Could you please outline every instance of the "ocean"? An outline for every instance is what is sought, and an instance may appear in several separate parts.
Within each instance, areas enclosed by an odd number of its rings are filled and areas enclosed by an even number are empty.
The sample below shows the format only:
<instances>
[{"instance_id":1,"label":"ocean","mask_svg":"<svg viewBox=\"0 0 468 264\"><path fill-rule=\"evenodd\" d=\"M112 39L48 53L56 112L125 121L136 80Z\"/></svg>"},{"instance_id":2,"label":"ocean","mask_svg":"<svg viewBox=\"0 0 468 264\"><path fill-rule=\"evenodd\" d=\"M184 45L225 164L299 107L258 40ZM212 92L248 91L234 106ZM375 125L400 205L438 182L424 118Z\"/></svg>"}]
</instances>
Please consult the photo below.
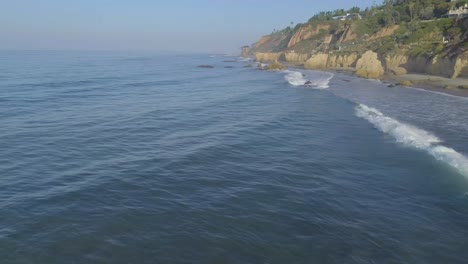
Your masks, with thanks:
<instances>
[{"instance_id":1,"label":"ocean","mask_svg":"<svg viewBox=\"0 0 468 264\"><path fill-rule=\"evenodd\" d=\"M126 52L32 51L1 51L0 57L0 263L360 263L466 263L468 254L468 98L405 87L390 87L376 80L359 79L348 74L293 69L273 72L257 71L253 62L236 56L201 54L178 55ZM213 69L196 67L202 64L214 65Z\"/></svg>"}]
</instances>

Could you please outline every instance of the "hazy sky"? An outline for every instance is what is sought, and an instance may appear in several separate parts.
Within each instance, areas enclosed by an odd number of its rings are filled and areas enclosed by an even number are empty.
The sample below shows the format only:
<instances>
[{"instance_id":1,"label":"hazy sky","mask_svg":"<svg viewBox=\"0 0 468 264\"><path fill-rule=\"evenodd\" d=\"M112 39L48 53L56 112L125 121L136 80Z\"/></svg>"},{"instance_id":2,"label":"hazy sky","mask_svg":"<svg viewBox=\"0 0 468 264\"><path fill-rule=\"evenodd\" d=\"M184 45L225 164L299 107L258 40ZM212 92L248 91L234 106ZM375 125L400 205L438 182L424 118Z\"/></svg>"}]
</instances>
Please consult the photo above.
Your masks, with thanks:
<instances>
[{"instance_id":1,"label":"hazy sky","mask_svg":"<svg viewBox=\"0 0 468 264\"><path fill-rule=\"evenodd\" d=\"M237 52L241 45L254 43L260 36L271 33L273 29L280 29L288 26L290 22L298 23L307 21L312 15L320 11L342 8L346 9L353 6L365 7L382 1L364 0L195 0L36 0L0 0L0 49L68 49L91 50L141 50L203 52Z\"/></svg>"}]
</instances>

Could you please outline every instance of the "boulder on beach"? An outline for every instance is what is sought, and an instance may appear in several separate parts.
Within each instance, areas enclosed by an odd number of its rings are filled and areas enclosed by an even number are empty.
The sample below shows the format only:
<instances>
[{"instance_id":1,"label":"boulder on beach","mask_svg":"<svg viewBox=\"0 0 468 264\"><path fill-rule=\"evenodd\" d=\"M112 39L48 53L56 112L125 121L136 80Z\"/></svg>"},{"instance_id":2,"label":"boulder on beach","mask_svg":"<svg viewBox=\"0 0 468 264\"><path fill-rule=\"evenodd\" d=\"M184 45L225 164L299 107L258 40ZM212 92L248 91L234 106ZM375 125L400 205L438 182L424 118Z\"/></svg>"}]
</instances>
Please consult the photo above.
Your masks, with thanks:
<instances>
[{"instance_id":1,"label":"boulder on beach","mask_svg":"<svg viewBox=\"0 0 468 264\"><path fill-rule=\"evenodd\" d=\"M381 62L378 57L378 54L370 50L365 52L357 62L356 65L356 74L360 77L366 78L369 79L376 79L384 74L384 69Z\"/></svg>"},{"instance_id":2,"label":"boulder on beach","mask_svg":"<svg viewBox=\"0 0 468 264\"><path fill-rule=\"evenodd\" d=\"M408 80L403 80L399 82L398 85L405 86L413 86L413 82L412 82Z\"/></svg>"},{"instance_id":3,"label":"boulder on beach","mask_svg":"<svg viewBox=\"0 0 468 264\"><path fill-rule=\"evenodd\" d=\"M407 74L407 70L405 68L401 67L394 67L389 70L393 75L403 75Z\"/></svg>"}]
</instances>

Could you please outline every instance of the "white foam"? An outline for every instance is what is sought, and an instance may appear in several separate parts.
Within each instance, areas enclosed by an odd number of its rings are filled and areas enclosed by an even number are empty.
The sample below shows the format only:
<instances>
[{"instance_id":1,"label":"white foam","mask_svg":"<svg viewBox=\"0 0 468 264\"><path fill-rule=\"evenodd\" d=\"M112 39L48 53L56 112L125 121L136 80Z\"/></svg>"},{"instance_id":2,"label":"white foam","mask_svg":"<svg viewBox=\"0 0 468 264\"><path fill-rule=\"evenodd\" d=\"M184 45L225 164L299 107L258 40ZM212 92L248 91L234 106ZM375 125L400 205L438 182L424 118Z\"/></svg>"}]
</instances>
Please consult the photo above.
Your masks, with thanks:
<instances>
[{"instance_id":1,"label":"white foam","mask_svg":"<svg viewBox=\"0 0 468 264\"><path fill-rule=\"evenodd\" d=\"M252 60L252 58L250 58L238 57L238 61L243 62L248 62Z\"/></svg>"},{"instance_id":2,"label":"white foam","mask_svg":"<svg viewBox=\"0 0 468 264\"><path fill-rule=\"evenodd\" d=\"M329 88L329 84L330 80L334 77L334 74L330 73L324 73L319 76L314 76L310 78L310 80L305 77L303 73L297 71L293 71L285 70L287 71L283 71L286 73L285 78L291 85L296 86L302 86L306 84L306 83L310 81L310 84L307 84L309 87L317 89L324 89Z\"/></svg>"},{"instance_id":3,"label":"white foam","mask_svg":"<svg viewBox=\"0 0 468 264\"><path fill-rule=\"evenodd\" d=\"M386 116L376 109L361 104L356 107L356 114L357 116L367 120L375 126L379 130L384 133L391 135L398 142L406 146L414 147L426 151L436 159L446 163L459 170L464 176L468 177L468 158L457 152L453 149L444 146L439 143L443 142L437 137L431 133L411 125L400 122L392 118Z\"/></svg>"},{"instance_id":4,"label":"white foam","mask_svg":"<svg viewBox=\"0 0 468 264\"><path fill-rule=\"evenodd\" d=\"M295 71L291 71L287 70L283 72L287 73L284 78L292 85L295 86L300 86L305 85L305 84L307 81L304 77L302 73Z\"/></svg>"}]
</instances>

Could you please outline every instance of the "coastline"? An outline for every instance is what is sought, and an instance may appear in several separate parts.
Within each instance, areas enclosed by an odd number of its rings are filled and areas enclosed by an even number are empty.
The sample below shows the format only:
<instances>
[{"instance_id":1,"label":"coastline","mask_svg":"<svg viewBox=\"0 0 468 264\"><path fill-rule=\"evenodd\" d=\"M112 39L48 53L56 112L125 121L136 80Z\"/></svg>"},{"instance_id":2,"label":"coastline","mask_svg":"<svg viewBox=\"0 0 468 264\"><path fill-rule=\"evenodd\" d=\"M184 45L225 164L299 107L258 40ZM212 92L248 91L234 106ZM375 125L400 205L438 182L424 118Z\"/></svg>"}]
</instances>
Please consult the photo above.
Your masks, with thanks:
<instances>
[{"instance_id":1,"label":"coastline","mask_svg":"<svg viewBox=\"0 0 468 264\"><path fill-rule=\"evenodd\" d=\"M458 96L463 97L468 97L468 84L468 79L464 78L460 78L452 79L438 76L421 74L417 74L409 73L411 74L399 75L386 75L381 78L382 81L389 84L397 84L403 82L409 82L412 84L408 87L416 88ZM467 87L467 88L457 88L459 87Z\"/></svg>"},{"instance_id":2,"label":"coastline","mask_svg":"<svg viewBox=\"0 0 468 264\"><path fill-rule=\"evenodd\" d=\"M412 73L402 75L385 75L378 79L388 85L395 85L412 88L420 89L457 96L468 98L468 78L459 78L453 79L440 76ZM320 69L322 71L341 73L346 73L358 78L363 78L355 74L355 69L351 67L336 67L332 68ZM282 61L287 68L298 68L306 70L315 70L306 68L302 65L292 65ZM402 82L407 82L407 84L402 84ZM255 61L255 57L251 59ZM458 88L460 87L467 87L465 88Z\"/></svg>"}]
</instances>

